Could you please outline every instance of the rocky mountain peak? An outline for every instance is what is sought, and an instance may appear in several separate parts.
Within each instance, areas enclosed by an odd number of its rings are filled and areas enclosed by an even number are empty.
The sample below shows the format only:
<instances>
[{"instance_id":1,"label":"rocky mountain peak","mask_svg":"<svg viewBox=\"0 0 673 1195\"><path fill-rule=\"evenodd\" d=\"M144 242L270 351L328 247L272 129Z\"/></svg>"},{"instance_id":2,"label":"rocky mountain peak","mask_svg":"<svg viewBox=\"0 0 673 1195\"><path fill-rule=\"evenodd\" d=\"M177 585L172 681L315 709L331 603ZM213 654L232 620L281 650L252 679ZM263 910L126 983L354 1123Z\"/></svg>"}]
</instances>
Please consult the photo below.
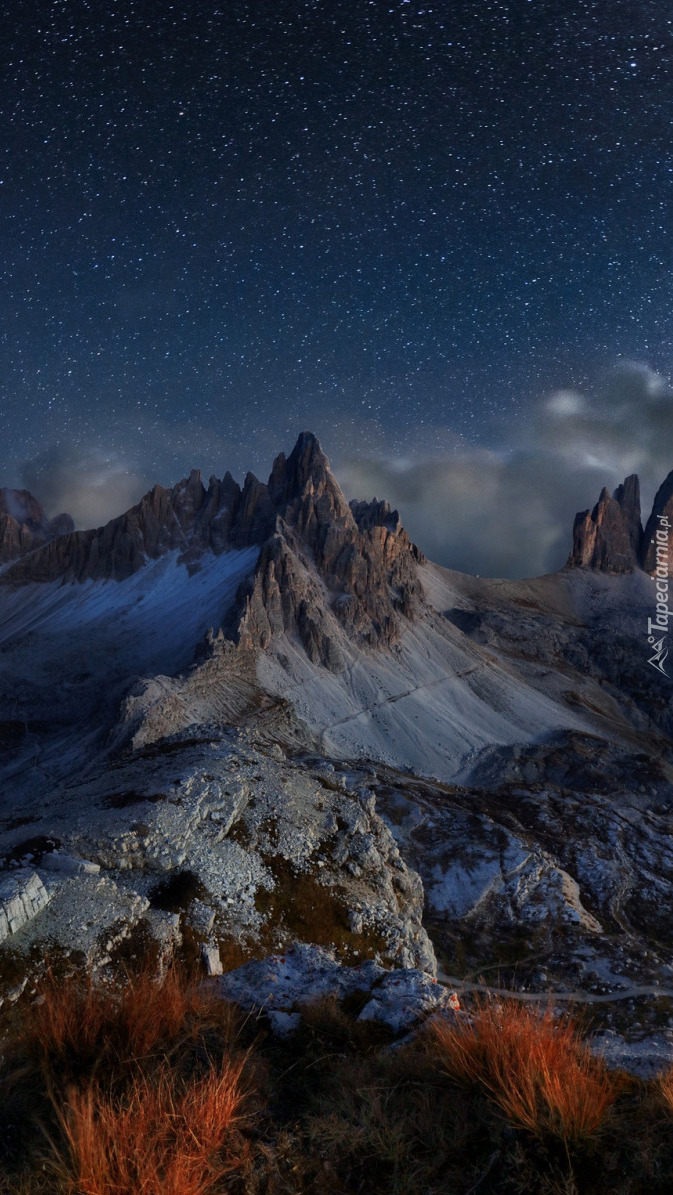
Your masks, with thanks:
<instances>
[{"instance_id":1,"label":"rocky mountain peak","mask_svg":"<svg viewBox=\"0 0 673 1195\"><path fill-rule=\"evenodd\" d=\"M643 532L641 518L639 478L632 474L616 489L613 496L604 486L594 510L580 512L576 515L573 531L573 547L565 568L590 568L609 573L625 573L639 567L652 575L657 567L657 546L661 557L665 555L670 573L673 569L673 472L672 470L657 491L651 513ZM666 553L662 552L662 531L667 537Z\"/></svg>"},{"instance_id":2,"label":"rocky mountain peak","mask_svg":"<svg viewBox=\"0 0 673 1195\"><path fill-rule=\"evenodd\" d=\"M0 564L5 564L21 557L61 535L65 535L74 529L74 523L69 515L61 514L50 520L42 506L34 496L27 491L0 487Z\"/></svg>"},{"instance_id":3,"label":"rocky mountain peak","mask_svg":"<svg viewBox=\"0 0 673 1195\"><path fill-rule=\"evenodd\" d=\"M283 452L275 458L268 483L269 493L274 503L279 506L295 499L303 494L309 484L314 489L323 488L332 481L334 488L338 488L331 475L329 462L317 438L313 433L306 431L300 434L288 459Z\"/></svg>"},{"instance_id":4,"label":"rocky mountain peak","mask_svg":"<svg viewBox=\"0 0 673 1195\"><path fill-rule=\"evenodd\" d=\"M598 502L591 511L585 510L576 515L573 530L573 547L566 567L590 568L610 573L629 573L640 564L642 539L643 535L640 510L640 491L638 475L630 475L612 494L603 486Z\"/></svg>"},{"instance_id":5,"label":"rocky mountain peak","mask_svg":"<svg viewBox=\"0 0 673 1195\"><path fill-rule=\"evenodd\" d=\"M206 494L206 490L202 483L200 470L195 469L190 472L189 477L184 479L175 486L171 492L171 504L182 524L188 526L192 522L197 511L202 507Z\"/></svg>"},{"instance_id":6,"label":"rocky mountain peak","mask_svg":"<svg viewBox=\"0 0 673 1195\"><path fill-rule=\"evenodd\" d=\"M372 647L392 644L400 631L399 614L411 618L422 595L415 566L424 559L401 525L397 512L379 501L347 503L316 437L310 431L301 434L289 458L281 453L274 462L266 492L276 517L274 533L262 548L258 566L247 593L245 610L236 633L247 647L267 647L274 634L297 633L310 659L338 672L345 664L339 644L340 632L345 630L350 638Z\"/></svg>"},{"instance_id":7,"label":"rocky mountain peak","mask_svg":"<svg viewBox=\"0 0 673 1195\"><path fill-rule=\"evenodd\" d=\"M339 535L356 533L357 528L348 504L331 471L329 462L316 436L309 432L302 432L299 437L288 459L281 453L274 462L267 487L271 502L285 524L295 530L313 551L324 559L327 540L334 537L336 529Z\"/></svg>"}]
</instances>

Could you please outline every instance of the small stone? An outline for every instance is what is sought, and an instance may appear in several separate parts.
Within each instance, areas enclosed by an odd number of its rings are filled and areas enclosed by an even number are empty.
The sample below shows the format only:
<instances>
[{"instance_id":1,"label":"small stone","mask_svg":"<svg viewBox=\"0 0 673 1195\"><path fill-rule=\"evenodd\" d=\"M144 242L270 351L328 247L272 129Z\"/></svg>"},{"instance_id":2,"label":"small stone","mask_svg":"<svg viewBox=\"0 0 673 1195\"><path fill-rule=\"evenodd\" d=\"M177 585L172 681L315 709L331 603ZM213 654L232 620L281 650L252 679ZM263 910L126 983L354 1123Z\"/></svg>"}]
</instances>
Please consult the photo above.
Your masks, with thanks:
<instances>
[{"instance_id":1,"label":"small stone","mask_svg":"<svg viewBox=\"0 0 673 1195\"><path fill-rule=\"evenodd\" d=\"M351 932L359 935L363 932L364 924L362 914L354 909L349 911L348 916L349 924Z\"/></svg>"},{"instance_id":2,"label":"small stone","mask_svg":"<svg viewBox=\"0 0 673 1195\"><path fill-rule=\"evenodd\" d=\"M223 968L218 948L216 944L212 943L202 943L200 948L201 952L201 956L209 976L218 976L223 974Z\"/></svg>"}]
</instances>

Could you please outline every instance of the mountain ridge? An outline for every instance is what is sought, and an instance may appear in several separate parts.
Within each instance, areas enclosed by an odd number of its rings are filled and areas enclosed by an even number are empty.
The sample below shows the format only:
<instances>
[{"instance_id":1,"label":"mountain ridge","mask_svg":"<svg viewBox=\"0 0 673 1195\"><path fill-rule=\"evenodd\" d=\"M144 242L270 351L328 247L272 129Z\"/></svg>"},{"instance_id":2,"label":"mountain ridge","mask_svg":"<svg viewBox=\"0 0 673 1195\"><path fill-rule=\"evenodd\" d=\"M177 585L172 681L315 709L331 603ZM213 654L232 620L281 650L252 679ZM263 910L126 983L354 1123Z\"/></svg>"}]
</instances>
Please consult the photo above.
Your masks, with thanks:
<instances>
[{"instance_id":1,"label":"mountain ridge","mask_svg":"<svg viewBox=\"0 0 673 1195\"><path fill-rule=\"evenodd\" d=\"M281 452L275 459L266 484L249 471L241 487L228 471L221 480L212 475L206 488L197 469L170 488L155 484L133 507L96 529L75 530L71 517L63 513L50 520L39 502L26 491L0 489L0 584L41 583L59 579L65 582L125 578L168 551L180 549L180 561L189 569L197 568L202 554L263 545L275 535L291 539L290 531L313 553L319 569L339 584L353 585L356 579L334 547L362 549L361 536L375 531L382 542L390 531L401 544L406 535L398 514L384 501L346 501L314 433L302 432L288 458ZM673 572L673 470L659 488L644 528L641 519L639 476L631 474L612 494L604 487L595 506L577 513L572 530L572 545L564 569L583 568L620 575L640 568L652 575L657 566L655 535L662 515L668 522L668 554ZM417 562L424 558L421 549L408 543Z\"/></svg>"}]
</instances>

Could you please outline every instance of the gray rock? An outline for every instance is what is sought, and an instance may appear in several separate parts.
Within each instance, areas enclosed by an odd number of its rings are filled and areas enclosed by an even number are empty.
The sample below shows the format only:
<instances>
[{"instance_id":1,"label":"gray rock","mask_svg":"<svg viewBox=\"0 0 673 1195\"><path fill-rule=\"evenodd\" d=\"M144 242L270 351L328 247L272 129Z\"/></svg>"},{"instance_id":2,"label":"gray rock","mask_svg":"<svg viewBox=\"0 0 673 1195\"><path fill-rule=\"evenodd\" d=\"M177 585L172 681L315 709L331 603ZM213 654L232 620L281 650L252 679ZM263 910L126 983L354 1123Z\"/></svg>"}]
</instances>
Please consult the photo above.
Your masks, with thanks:
<instances>
[{"instance_id":1,"label":"gray rock","mask_svg":"<svg viewBox=\"0 0 673 1195\"><path fill-rule=\"evenodd\" d=\"M100 865L92 861L55 851L43 857L41 865L46 871L56 872L71 876L80 874L95 875L100 873Z\"/></svg>"},{"instance_id":2,"label":"gray rock","mask_svg":"<svg viewBox=\"0 0 673 1195\"><path fill-rule=\"evenodd\" d=\"M284 1012L279 1010L267 1010L267 1014L272 1030L276 1036L282 1037L287 1036L296 1031L299 1027L301 1023L301 1013Z\"/></svg>"},{"instance_id":3,"label":"gray rock","mask_svg":"<svg viewBox=\"0 0 673 1195\"><path fill-rule=\"evenodd\" d=\"M673 1064L673 1031L669 1030L653 1033L636 1040L629 1040L612 1030L608 1029L593 1036L590 1040L591 1052L602 1057L610 1068L624 1070L641 1078L649 1079L666 1070Z\"/></svg>"},{"instance_id":4,"label":"gray rock","mask_svg":"<svg viewBox=\"0 0 673 1195\"><path fill-rule=\"evenodd\" d=\"M214 909L200 900L196 899L192 902L189 914L189 923L196 931L204 934L208 934L212 928L214 923L216 914Z\"/></svg>"},{"instance_id":5,"label":"gray rock","mask_svg":"<svg viewBox=\"0 0 673 1195\"><path fill-rule=\"evenodd\" d=\"M270 1014L273 1030L287 1031L297 1025L296 1015L303 1006L321 997L332 996L341 999L353 992L369 992L371 996L359 1018L363 1020L377 1020L387 1025L396 1033L405 1032L428 1013L448 1008L449 995L433 977L417 969L388 972L370 961L358 967L341 966L332 953L320 947L297 945L284 955L275 955L261 961L249 963L217 980L220 994L247 1009L263 1009Z\"/></svg>"},{"instance_id":6,"label":"gray rock","mask_svg":"<svg viewBox=\"0 0 673 1195\"><path fill-rule=\"evenodd\" d=\"M48 905L51 896L37 873L22 868L0 882L0 943L19 931Z\"/></svg>"},{"instance_id":7,"label":"gray rock","mask_svg":"<svg viewBox=\"0 0 673 1195\"><path fill-rule=\"evenodd\" d=\"M223 968L218 947L213 943L202 943L200 949L202 959L206 968L207 974L212 977L222 975Z\"/></svg>"},{"instance_id":8,"label":"gray rock","mask_svg":"<svg viewBox=\"0 0 673 1195\"><path fill-rule=\"evenodd\" d=\"M385 1024L397 1034L407 1031L421 1018L431 1013L449 1009L449 993L430 975L417 969L401 969L386 974L372 993L372 997L362 1010L358 1019L365 1021L375 1020Z\"/></svg>"}]
</instances>

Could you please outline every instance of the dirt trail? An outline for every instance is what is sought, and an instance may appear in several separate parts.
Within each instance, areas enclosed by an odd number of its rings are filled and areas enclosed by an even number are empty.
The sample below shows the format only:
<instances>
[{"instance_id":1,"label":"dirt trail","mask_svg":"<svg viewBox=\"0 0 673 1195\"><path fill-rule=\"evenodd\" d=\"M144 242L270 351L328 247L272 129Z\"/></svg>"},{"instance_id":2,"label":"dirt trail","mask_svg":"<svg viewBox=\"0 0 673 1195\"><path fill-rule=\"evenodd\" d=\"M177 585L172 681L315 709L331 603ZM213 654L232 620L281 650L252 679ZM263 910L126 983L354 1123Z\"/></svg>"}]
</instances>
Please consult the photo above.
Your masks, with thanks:
<instances>
[{"instance_id":1,"label":"dirt trail","mask_svg":"<svg viewBox=\"0 0 673 1195\"><path fill-rule=\"evenodd\" d=\"M524 1001L569 1002L592 1004L610 1003L645 996L666 997L673 998L673 989L657 985L634 985L606 993L596 993L579 990L563 991L548 990L540 992L518 991L461 979L438 972L437 980L441 985L457 992L474 992L505 997Z\"/></svg>"}]
</instances>

